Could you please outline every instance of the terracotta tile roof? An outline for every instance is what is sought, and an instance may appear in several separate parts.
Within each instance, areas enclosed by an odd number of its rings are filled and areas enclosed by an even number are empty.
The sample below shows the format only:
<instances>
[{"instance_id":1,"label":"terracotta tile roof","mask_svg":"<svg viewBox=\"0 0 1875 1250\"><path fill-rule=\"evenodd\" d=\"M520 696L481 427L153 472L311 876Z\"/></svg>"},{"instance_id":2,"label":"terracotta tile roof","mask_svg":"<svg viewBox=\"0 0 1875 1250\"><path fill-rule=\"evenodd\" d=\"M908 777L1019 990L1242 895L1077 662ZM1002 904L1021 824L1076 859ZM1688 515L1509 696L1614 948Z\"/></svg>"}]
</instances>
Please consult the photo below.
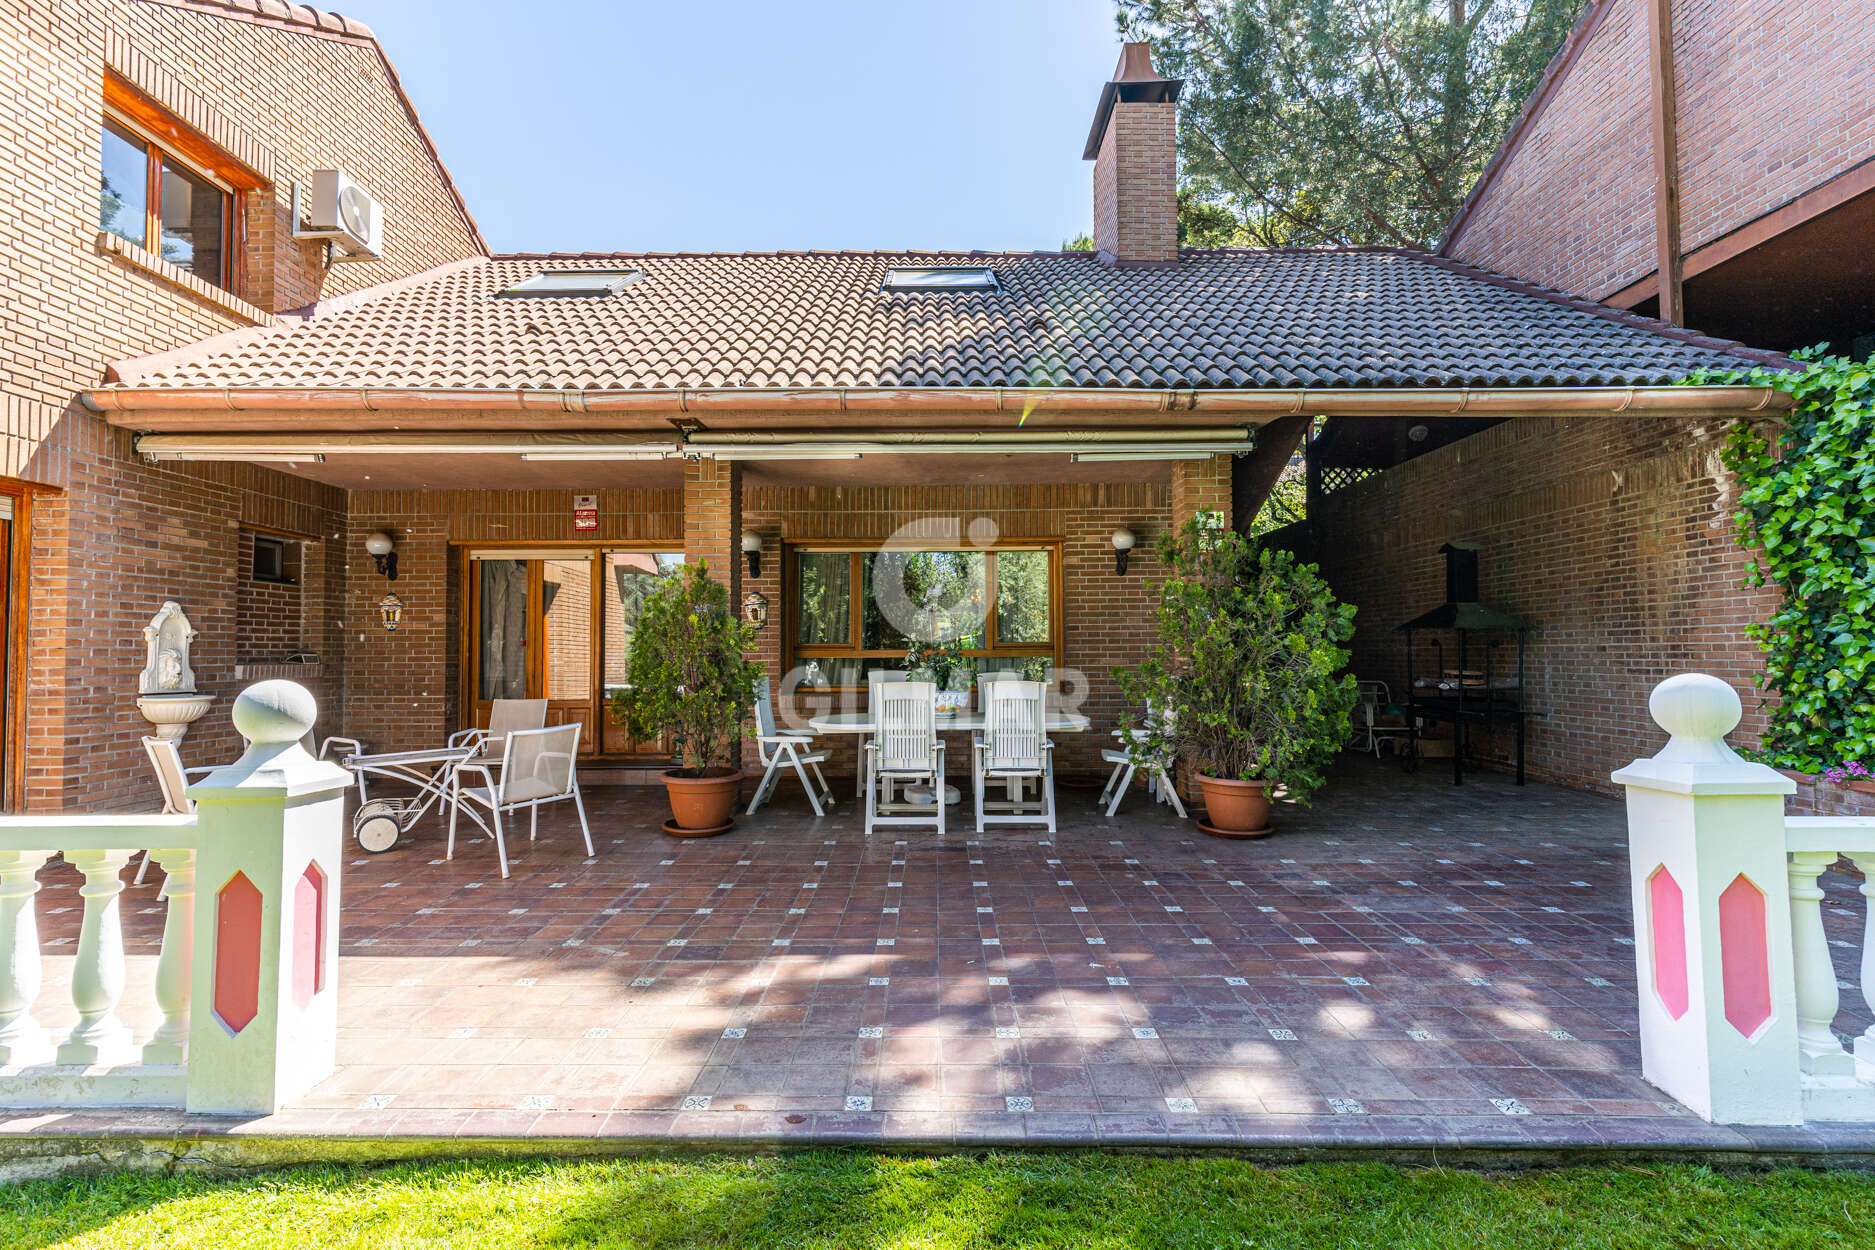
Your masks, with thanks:
<instances>
[{"instance_id":1,"label":"terracotta tile roof","mask_svg":"<svg viewBox=\"0 0 1875 1250\"><path fill-rule=\"evenodd\" d=\"M1252 251L1189 251L1175 268L1108 269L1087 253L851 252L513 255L456 264L349 298L302 321L240 333L116 368L120 383L148 388L214 387L554 389L996 387L1188 388L1633 386L1666 384L1699 367L1780 359L1425 255L1388 249ZM496 293L547 268L642 268L643 279L616 296L501 298ZM890 267L985 264L996 272L1000 290L884 294L880 285Z\"/></svg>"}]
</instances>

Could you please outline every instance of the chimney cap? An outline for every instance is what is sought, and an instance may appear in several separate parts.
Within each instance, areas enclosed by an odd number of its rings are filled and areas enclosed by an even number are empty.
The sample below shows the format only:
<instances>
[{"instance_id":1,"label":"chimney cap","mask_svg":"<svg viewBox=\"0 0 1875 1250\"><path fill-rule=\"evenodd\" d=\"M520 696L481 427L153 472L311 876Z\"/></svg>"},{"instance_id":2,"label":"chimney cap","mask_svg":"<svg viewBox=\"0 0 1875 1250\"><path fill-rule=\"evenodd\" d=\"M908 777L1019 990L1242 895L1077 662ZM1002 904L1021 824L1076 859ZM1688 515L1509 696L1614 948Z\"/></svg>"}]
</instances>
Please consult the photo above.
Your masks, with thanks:
<instances>
[{"instance_id":1,"label":"chimney cap","mask_svg":"<svg viewBox=\"0 0 1875 1250\"><path fill-rule=\"evenodd\" d=\"M1184 85L1182 80L1169 80L1160 76L1153 67L1150 44L1143 41L1124 42L1112 80L1103 85L1096 112L1083 155L1084 160L1096 160L1115 102L1176 102Z\"/></svg>"}]
</instances>

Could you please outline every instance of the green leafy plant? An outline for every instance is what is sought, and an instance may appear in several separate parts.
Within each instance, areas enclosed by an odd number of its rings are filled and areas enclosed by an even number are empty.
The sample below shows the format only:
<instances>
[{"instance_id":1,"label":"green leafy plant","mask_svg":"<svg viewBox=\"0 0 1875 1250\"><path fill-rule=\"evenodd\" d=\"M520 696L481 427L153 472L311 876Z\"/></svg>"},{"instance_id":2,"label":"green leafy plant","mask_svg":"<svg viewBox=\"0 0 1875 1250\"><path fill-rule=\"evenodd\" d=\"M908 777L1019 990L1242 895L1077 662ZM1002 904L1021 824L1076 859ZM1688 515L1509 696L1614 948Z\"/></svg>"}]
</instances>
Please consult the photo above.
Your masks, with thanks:
<instances>
[{"instance_id":1,"label":"green leafy plant","mask_svg":"<svg viewBox=\"0 0 1875 1250\"><path fill-rule=\"evenodd\" d=\"M906 655L906 668L909 674L918 680L930 680L941 690L967 689L973 673L973 667L960 638L946 641L912 640ZM954 684L960 677L963 681L961 686Z\"/></svg>"},{"instance_id":2,"label":"green leafy plant","mask_svg":"<svg viewBox=\"0 0 1875 1250\"><path fill-rule=\"evenodd\" d=\"M1355 608L1338 602L1313 565L1298 564L1291 553L1258 548L1233 531L1219 531L1193 521L1158 542L1159 557L1169 572L1153 614L1160 645L1139 668L1114 671L1122 693L1133 703L1151 703L1161 714L1143 727L1133 749L1143 761L1175 754L1200 774L1222 779L1275 781L1284 785L1290 797L1303 802L1323 784L1322 770L1347 738L1357 681L1346 669Z\"/></svg>"},{"instance_id":3,"label":"green leafy plant","mask_svg":"<svg viewBox=\"0 0 1875 1250\"><path fill-rule=\"evenodd\" d=\"M1686 379L1688 384L1734 383L1770 387L1792 395L1796 405L1781 422L1740 421L1730 432L1722 456L1737 481L1735 516L1737 540L1757 553L1748 567L1747 585L1774 584L1781 598L1768 620L1746 626L1765 658L1758 684L1769 696L1763 745L1770 762L1812 774L1845 762L1875 760L1875 362L1828 355L1822 346L1793 354L1806 366L1798 371L1760 367L1747 372L1701 373Z\"/></svg>"},{"instance_id":4,"label":"green leafy plant","mask_svg":"<svg viewBox=\"0 0 1875 1250\"><path fill-rule=\"evenodd\" d=\"M611 694L610 713L640 740L667 737L681 773L692 777L719 774L735 765L739 727L751 710L755 684L764 670L746 657L754 644L753 631L731 609L726 588L708 577L706 561L686 565L681 574L663 579L646 599L627 652L627 685Z\"/></svg>"}]
</instances>

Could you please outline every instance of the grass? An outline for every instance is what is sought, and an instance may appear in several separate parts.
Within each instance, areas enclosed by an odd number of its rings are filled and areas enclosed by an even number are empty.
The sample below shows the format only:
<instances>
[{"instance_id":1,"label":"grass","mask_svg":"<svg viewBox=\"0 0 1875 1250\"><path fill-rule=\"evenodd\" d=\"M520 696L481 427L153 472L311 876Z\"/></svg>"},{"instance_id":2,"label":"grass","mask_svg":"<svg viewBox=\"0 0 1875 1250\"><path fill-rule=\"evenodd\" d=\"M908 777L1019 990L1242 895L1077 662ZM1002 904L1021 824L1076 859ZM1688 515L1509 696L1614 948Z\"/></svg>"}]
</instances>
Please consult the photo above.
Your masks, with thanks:
<instances>
[{"instance_id":1,"label":"grass","mask_svg":"<svg viewBox=\"0 0 1875 1250\"><path fill-rule=\"evenodd\" d=\"M1725 1173L1689 1166L1579 1168L1499 1174L1353 1164L1265 1167L1228 1159L1017 1153L919 1158L830 1150L770 1157L702 1157L592 1161L488 1161L291 1169L231 1179L121 1173L0 1186L0 1247L187 1248L295 1247L589 1247L825 1250L866 1247L942 1250L969 1247L1073 1248L1360 1247L1752 1247L1868 1246L1875 1243L1875 1177L1846 1172Z\"/></svg>"}]
</instances>

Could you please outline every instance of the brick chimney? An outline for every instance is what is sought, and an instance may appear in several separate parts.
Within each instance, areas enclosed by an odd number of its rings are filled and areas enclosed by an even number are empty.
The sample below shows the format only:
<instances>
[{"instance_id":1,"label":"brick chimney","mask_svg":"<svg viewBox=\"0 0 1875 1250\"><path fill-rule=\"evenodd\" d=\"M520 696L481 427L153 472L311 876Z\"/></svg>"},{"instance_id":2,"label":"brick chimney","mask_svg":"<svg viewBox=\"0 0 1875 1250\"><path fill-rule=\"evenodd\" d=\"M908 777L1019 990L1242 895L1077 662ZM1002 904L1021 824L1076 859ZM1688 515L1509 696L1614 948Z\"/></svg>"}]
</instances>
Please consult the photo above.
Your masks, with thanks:
<instances>
[{"instance_id":1,"label":"brick chimney","mask_svg":"<svg viewBox=\"0 0 1875 1250\"><path fill-rule=\"evenodd\" d=\"M1144 42L1124 43L1113 80L1104 85L1083 157L1094 162L1094 244L1103 263L1123 268L1163 267L1178 263L1176 124L1176 104L1183 82L1161 78L1152 67L1150 45Z\"/></svg>"}]
</instances>

